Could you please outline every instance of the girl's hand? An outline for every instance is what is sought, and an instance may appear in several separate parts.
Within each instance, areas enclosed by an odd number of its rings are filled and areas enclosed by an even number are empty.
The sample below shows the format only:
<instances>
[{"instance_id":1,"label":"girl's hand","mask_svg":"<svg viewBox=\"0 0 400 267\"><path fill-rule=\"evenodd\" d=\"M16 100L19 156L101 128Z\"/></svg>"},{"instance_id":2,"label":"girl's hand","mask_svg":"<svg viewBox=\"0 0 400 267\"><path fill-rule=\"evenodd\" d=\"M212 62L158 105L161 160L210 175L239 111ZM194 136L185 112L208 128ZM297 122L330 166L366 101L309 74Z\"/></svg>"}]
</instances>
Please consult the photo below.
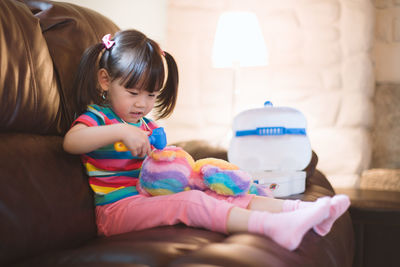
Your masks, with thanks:
<instances>
[{"instance_id":1,"label":"girl's hand","mask_svg":"<svg viewBox=\"0 0 400 267\"><path fill-rule=\"evenodd\" d=\"M121 123L117 124L89 127L82 123L78 123L69 130L65 136L63 144L64 150L72 154L83 154L91 152L104 146L118 142L123 142L125 145L131 152L133 156L143 157L151 152L151 147L148 138L148 133L132 125Z\"/></svg>"},{"instance_id":2,"label":"girl's hand","mask_svg":"<svg viewBox=\"0 0 400 267\"><path fill-rule=\"evenodd\" d=\"M121 132L121 140L124 144L129 150L132 154L133 156L142 157L143 157L150 154L151 150L151 148L148 136L149 133L138 128L134 126L126 124L122 124L121 127L122 127Z\"/></svg>"}]
</instances>

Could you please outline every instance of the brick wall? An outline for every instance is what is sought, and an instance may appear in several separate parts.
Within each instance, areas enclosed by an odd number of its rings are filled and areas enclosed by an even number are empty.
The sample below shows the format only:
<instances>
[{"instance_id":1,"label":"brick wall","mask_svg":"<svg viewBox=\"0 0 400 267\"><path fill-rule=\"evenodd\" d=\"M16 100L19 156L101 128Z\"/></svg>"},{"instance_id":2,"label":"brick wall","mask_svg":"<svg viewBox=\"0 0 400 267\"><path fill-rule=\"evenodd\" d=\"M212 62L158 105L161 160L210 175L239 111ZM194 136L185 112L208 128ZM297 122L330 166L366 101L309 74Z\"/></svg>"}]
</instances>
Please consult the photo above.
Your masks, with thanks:
<instances>
[{"instance_id":1,"label":"brick wall","mask_svg":"<svg viewBox=\"0 0 400 267\"><path fill-rule=\"evenodd\" d=\"M377 83L374 97L375 119L375 123L372 130L373 152L371 168L400 168L400 0L375 0L374 3L376 15L375 38L373 53L375 65L376 81Z\"/></svg>"},{"instance_id":2,"label":"brick wall","mask_svg":"<svg viewBox=\"0 0 400 267\"><path fill-rule=\"evenodd\" d=\"M231 106L233 72L229 69L214 69L211 64L211 53L217 21L221 12L228 10L242 10L255 12L260 22L269 54L270 61L268 67L248 68L240 69L237 85L239 89L238 111L262 105L265 100L270 100L277 106L290 106L300 109L308 119L308 131L313 148L320 157L319 168L326 174L333 185L337 187L357 186L359 176L363 170L369 167L372 153L371 136L371 128L373 121L374 72L371 55L374 38L374 26L375 10L371 0L295 0L273 1L251 0L245 1L223 0L170 0L168 6L167 48L176 58L179 64L181 76L180 93L176 111L165 125L169 133L169 141L186 140L195 138L208 140L216 144L228 145L226 136L230 129L231 118L230 113Z\"/></svg>"},{"instance_id":3,"label":"brick wall","mask_svg":"<svg viewBox=\"0 0 400 267\"><path fill-rule=\"evenodd\" d=\"M375 12L376 12L375 39L373 54L376 67L376 81L379 83L400 83L400 0L374 0Z\"/></svg>"}]
</instances>

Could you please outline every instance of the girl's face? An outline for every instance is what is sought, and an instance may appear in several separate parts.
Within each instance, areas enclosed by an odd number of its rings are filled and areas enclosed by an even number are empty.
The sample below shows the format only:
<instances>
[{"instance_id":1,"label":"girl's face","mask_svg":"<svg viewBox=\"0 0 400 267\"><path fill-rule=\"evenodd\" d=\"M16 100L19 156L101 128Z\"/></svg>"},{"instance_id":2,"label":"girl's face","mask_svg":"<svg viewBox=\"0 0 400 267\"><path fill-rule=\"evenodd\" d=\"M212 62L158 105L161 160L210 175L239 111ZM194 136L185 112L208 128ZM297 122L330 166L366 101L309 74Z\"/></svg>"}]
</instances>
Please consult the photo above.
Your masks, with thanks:
<instances>
[{"instance_id":1,"label":"girl's face","mask_svg":"<svg viewBox=\"0 0 400 267\"><path fill-rule=\"evenodd\" d=\"M156 99L158 92L153 92L151 93L145 90L131 89L120 86L117 79L111 83L110 89L108 93L108 99L114 112L122 119L127 122L134 123L138 123L141 118L145 116L153 109Z\"/></svg>"},{"instance_id":2,"label":"girl's face","mask_svg":"<svg viewBox=\"0 0 400 267\"><path fill-rule=\"evenodd\" d=\"M107 91L107 98L114 112L122 119L126 122L133 123L138 123L141 118L145 116L153 109L156 99L158 95L158 92L153 92L151 93L145 90L141 90L132 88L126 88L119 84L120 80L117 79L111 82L108 82L108 86L105 87L104 88L100 81L100 85L102 86L103 90ZM99 76L99 81L101 78Z\"/></svg>"}]
</instances>

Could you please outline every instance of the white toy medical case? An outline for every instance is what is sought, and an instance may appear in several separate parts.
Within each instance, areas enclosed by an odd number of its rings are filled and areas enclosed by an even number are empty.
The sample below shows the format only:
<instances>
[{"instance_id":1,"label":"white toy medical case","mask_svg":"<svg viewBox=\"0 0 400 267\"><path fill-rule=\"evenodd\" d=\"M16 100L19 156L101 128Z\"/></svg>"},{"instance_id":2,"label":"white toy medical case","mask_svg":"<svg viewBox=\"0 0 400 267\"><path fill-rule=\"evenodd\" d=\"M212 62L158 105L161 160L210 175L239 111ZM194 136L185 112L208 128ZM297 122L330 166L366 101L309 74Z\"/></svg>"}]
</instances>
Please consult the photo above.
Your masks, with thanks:
<instances>
[{"instance_id":1,"label":"white toy medical case","mask_svg":"<svg viewBox=\"0 0 400 267\"><path fill-rule=\"evenodd\" d=\"M242 112L235 117L233 123L233 136L228 151L228 160L242 169L250 173L255 181L269 188L275 197L281 197L304 192L306 175L303 169L309 164L312 154L311 146L308 138L306 134L306 118L301 112L293 108L287 107L273 107L271 103L267 101L262 108L251 109Z\"/></svg>"}]
</instances>

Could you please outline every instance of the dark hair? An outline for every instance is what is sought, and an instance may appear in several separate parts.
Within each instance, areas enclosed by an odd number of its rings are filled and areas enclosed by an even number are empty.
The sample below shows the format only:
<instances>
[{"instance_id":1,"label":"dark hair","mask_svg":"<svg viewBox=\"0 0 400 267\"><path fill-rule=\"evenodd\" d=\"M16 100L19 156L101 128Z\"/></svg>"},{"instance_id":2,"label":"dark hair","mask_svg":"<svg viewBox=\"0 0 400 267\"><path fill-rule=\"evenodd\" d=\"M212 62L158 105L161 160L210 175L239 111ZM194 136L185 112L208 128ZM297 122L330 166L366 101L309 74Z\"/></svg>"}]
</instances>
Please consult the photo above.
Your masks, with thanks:
<instances>
[{"instance_id":1,"label":"dark hair","mask_svg":"<svg viewBox=\"0 0 400 267\"><path fill-rule=\"evenodd\" d=\"M121 79L120 85L129 88L143 89L152 92L162 90L157 98L155 106L155 113L156 119L168 117L172 112L175 106L177 97L178 77L178 71L176 63L173 57L168 53L161 50L158 44L139 31L135 30L124 30L116 33L112 40L116 43L110 48L106 50L102 42L96 44L90 47L84 52L77 71L74 82L74 88L77 92L77 110L79 114L84 112L89 104L98 104L102 105L106 103L102 97L102 91L98 83L97 76L98 70L102 68L106 69L112 80ZM165 72L162 56L166 61L168 70ZM169 74L164 86L165 73Z\"/></svg>"}]
</instances>

